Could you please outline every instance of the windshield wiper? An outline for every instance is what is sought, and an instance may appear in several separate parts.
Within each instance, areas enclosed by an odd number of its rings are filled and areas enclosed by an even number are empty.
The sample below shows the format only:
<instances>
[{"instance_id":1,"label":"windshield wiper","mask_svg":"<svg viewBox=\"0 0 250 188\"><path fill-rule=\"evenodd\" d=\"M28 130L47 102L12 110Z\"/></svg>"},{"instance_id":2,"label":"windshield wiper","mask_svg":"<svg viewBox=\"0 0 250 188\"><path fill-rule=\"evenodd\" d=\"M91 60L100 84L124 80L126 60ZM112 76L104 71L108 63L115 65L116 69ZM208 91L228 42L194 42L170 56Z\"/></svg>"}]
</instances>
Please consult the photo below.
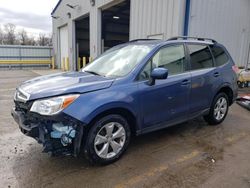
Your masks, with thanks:
<instances>
[{"instance_id":1,"label":"windshield wiper","mask_svg":"<svg viewBox=\"0 0 250 188\"><path fill-rule=\"evenodd\" d=\"M85 72L96 75L101 76L99 73L92 71L88 71L84 70L84 72Z\"/></svg>"}]
</instances>

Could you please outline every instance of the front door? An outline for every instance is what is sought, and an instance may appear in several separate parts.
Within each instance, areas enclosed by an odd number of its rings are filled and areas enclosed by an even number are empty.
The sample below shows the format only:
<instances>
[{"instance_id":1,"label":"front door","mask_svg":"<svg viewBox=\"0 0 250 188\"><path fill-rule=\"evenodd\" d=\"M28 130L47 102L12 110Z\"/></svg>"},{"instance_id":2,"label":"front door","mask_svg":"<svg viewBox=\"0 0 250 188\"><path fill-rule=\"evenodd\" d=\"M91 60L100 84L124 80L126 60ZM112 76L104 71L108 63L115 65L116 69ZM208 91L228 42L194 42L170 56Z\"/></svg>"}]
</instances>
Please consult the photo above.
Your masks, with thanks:
<instances>
[{"instance_id":1,"label":"front door","mask_svg":"<svg viewBox=\"0 0 250 188\"><path fill-rule=\"evenodd\" d=\"M155 129L159 128L160 124L164 122L166 126L172 122L178 122L186 120L187 116L188 106L188 101L190 90L191 77L189 72L186 72L187 68L187 62L185 56L184 45L172 45L160 49L147 64L140 74L139 80L140 100L141 113L143 117L143 125L142 129ZM163 67L168 69L169 75L167 79L163 80L156 80L155 84L151 86L148 83L149 76L153 68L157 67Z\"/></svg>"}]
</instances>

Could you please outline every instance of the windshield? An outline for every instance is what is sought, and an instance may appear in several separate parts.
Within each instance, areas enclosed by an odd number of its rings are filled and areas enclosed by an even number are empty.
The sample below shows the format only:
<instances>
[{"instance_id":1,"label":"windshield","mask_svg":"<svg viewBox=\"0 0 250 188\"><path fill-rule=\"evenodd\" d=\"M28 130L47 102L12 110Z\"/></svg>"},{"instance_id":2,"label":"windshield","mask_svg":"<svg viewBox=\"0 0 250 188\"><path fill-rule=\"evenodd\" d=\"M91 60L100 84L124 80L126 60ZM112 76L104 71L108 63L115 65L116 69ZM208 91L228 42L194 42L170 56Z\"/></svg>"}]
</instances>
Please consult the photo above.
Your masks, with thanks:
<instances>
[{"instance_id":1,"label":"windshield","mask_svg":"<svg viewBox=\"0 0 250 188\"><path fill-rule=\"evenodd\" d=\"M121 77L126 75L133 70L138 63L150 52L153 47L152 45L131 45L133 44L125 46L118 48L112 49L106 52L87 66L82 71L86 72L107 77Z\"/></svg>"}]
</instances>

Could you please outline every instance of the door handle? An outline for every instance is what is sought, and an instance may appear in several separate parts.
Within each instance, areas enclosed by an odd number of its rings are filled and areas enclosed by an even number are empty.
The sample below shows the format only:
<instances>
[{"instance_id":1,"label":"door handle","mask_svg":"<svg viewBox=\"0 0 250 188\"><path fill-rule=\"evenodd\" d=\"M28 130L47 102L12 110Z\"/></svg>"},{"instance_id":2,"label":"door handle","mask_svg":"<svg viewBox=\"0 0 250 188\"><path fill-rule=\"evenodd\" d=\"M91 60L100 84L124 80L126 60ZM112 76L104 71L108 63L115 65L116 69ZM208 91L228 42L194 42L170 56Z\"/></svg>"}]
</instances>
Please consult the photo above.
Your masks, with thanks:
<instances>
[{"instance_id":1,"label":"door handle","mask_svg":"<svg viewBox=\"0 0 250 188\"><path fill-rule=\"evenodd\" d=\"M215 72L213 75L215 76L213 77L219 77L220 76L219 72Z\"/></svg>"},{"instance_id":2,"label":"door handle","mask_svg":"<svg viewBox=\"0 0 250 188\"><path fill-rule=\"evenodd\" d=\"M183 80L181 85L184 86L186 86L191 83L190 80L184 79L186 80Z\"/></svg>"}]
</instances>

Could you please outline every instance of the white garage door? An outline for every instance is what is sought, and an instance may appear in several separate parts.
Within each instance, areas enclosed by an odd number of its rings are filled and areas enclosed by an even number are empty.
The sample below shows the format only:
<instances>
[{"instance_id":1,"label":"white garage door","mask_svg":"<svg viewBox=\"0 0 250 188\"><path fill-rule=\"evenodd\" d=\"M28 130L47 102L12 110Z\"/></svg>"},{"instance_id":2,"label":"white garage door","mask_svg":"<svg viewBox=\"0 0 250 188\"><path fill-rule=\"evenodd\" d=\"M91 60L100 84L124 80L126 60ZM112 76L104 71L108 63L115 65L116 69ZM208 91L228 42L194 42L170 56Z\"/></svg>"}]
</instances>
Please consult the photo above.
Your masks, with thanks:
<instances>
[{"instance_id":1,"label":"white garage door","mask_svg":"<svg viewBox=\"0 0 250 188\"><path fill-rule=\"evenodd\" d=\"M191 3L190 19L189 28L189 36L209 37L213 38L224 44L227 48L238 66L243 66L246 64L248 57L250 41L250 1L248 0L192 0Z\"/></svg>"},{"instance_id":2,"label":"white garage door","mask_svg":"<svg viewBox=\"0 0 250 188\"><path fill-rule=\"evenodd\" d=\"M68 26L63 26L65 27L61 27L59 31L60 33L60 55L61 65L61 69L63 66L62 64L63 62L64 57L65 59L67 58L69 54L68 55L69 51L68 38Z\"/></svg>"}]
</instances>

